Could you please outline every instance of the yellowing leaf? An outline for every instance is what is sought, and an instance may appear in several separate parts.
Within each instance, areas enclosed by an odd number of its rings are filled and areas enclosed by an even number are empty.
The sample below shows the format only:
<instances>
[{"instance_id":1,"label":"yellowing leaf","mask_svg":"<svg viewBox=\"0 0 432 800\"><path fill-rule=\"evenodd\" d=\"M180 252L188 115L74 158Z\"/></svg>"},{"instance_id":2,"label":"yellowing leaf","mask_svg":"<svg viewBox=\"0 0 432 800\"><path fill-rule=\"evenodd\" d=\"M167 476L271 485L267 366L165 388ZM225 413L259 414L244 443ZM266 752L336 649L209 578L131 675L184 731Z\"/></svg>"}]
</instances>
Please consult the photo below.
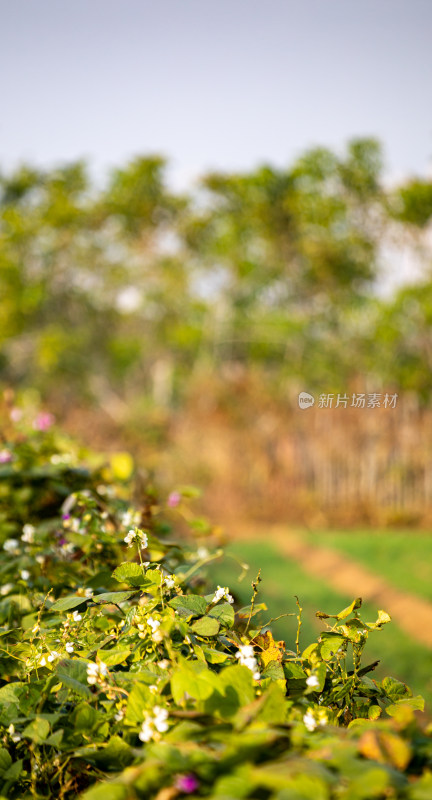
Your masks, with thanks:
<instances>
[{"instance_id":1,"label":"yellowing leaf","mask_svg":"<svg viewBox=\"0 0 432 800\"><path fill-rule=\"evenodd\" d=\"M282 662L283 656L283 652L285 649L285 643L282 641L277 642L274 640L271 632L267 631L265 634L257 636L253 643L256 644L260 651L260 656L265 668L271 661Z\"/></svg>"},{"instance_id":2,"label":"yellowing leaf","mask_svg":"<svg viewBox=\"0 0 432 800\"><path fill-rule=\"evenodd\" d=\"M401 770L405 769L411 759L411 748L405 740L394 734L384 731L367 730L362 736L359 741L359 749L361 754L366 758L383 763L389 764Z\"/></svg>"}]
</instances>

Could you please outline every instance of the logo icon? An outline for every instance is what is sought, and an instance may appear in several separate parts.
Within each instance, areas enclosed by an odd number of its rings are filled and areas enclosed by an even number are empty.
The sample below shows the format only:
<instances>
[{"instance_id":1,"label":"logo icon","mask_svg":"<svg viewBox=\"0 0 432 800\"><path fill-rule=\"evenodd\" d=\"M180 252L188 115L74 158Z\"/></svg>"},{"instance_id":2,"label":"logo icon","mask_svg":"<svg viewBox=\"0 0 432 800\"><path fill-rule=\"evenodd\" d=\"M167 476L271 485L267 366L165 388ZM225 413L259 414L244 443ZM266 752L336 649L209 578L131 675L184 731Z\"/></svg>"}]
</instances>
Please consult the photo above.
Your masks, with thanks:
<instances>
[{"instance_id":1,"label":"logo icon","mask_svg":"<svg viewBox=\"0 0 432 800\"><path fill-rule=\"evenodd\" d=\"M300 392L298 398L298 403L300 408L304 409L313 406L315 402L315 398L310 394L306 392Z\"/></svg>"}]
</instances>

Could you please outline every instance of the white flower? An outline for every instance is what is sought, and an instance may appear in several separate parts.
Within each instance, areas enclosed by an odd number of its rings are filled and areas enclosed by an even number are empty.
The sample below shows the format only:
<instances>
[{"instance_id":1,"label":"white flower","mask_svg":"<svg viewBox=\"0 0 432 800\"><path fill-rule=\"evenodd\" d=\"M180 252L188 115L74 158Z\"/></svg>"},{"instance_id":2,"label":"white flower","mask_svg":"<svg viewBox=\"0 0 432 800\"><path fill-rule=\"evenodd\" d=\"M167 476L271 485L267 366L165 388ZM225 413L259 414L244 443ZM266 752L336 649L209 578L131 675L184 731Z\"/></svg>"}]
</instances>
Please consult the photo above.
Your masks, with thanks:
<instances>
[{"instance_id":1,"label":"white flower","mask_svg":"<svg viewBox=\"0 0 432 800\"><path fill-rule=\"evenodd\" d=\"M249 645L241 645L238 650L236 654L236 658L239 659L239 664L247 667L253 674L254 680L259 680L261 676L259 671L257 661L254 652L253 646Z\"/></svg>"},{"instance_id":2,"label":"white flower","mask_svg":"<svg viewBox=\"0 0 432 800\"><path fill-rule=\"evenodd\" d=\"M159 643L163 641L163 635L162 631L158 630L155 630L152 635L152 639L155 643Z\"/></svg>"},{"instance_id":3,"label":"white flower","mask_svg":"<svg viewBox=\"0 0 432 800\"><path fill-rule=\"evenodd\" d=\"M149 691L153 694L157 694L158 692L158 686L154 684L153 685L149 685Z\"/></svg>"},{"instance_id":4,"label":"white flower","mask_svg":"<svg viewBox=\"0 0 432 800\"><path fill-rule=\"evenodd\" d=\"M207 548L203 546L202 546L198 548L197 552L197 556L200 560L204 560L205 559L209 556L209 552Z\"/></svg>"},{"instance_id":5,"label":"white flower","mask_svg":"<svg viewBox=\"0 0 432 800\"><path fill-rule=\"evenodd\" d=\"M168 659L164 659L157 662L157 666L161 669L165 670L166 669L170 666L170 663Z\"/></svg>"},{"instance_id":6,"label":"white flower","mask_svg":"<svg viewBox=\"0 0 432 800\"><path fill-rule=\"evenodd\" d=\"M39 624L37 622L32 629L32 633L36 633L39 632L40 628Z\"/></svg>"},{"instance_id":7,"label":"white flower","mask_svg":"<svg viewBox=\"0 0 432 800\"><path fill-rule=\"evenodd\" d=\"M306 713L303 717L303 721L308 731L312 732L319 726L323 727L327 724L328 720L327 714L325 709L318 709L316 716L312 708L308 708Z\"/></svg>"},{"instance_id":8,"label":"white flower","mask_svg":"<svg viewBox=\"0 0 432 800\"><path fill-rule=\"evenodd\" d=\"M74 622L80 622L82 619L82 615L76 610L74 610L72 616Z\"/></svg>"},{"instance_id":9,"label":"white flower","mask_svg":"<svg viewBox=\"0 0 432 800\"><path fill-rule=\"evenodd\" d=\"M7 729L8 732L11 737L12 741L16 743L17 742L21 740L21 735L15 732L15 728L13 724L11 723Z\"/></svg>"},{"instance_id":10,"label":"white flower","mask_svg":"<svg viewBox=\"0 0 432 800\"><path fill-rule=\"evenodd\" d=\"M211 602L214 604L218 603L221 599L225 598L229 604L234 604L234 599L229 593L228 587L222 587L218 585L217 589Z\"/></svg>"},{"instance_id":11,"label":"white flower","mask_svg":"<svg viewBox=\"0 0 432 800\"><path fill-rule=\"evenodd\" d=\"M154 714L154 724L157 730L162 733L167 731L169 727L167 721L168 717L168 713L167 709L161 708L159 706L155 706L153 710Z\"/></svg>"},{"instance_id":12,"label":"white flower","mask_svg":"<svg viewBox=\"0 0 432 800\"><path fill-rule=\"evenodd\" d=\"M307 687L308 686L314 688L318 688L319 686L319 681L316 675L310 675L306 680Z\"/></svg>"},{"instance_id":13,"label":"white flower","mask_svg":"<svg viewBox=\"0 0 432 800\"><path fill-rule=\"evenodd\" d=\"M39 658L38 665L42 667L46 666L46 660L45 656L42 656Z\"/></svg>"},{"instance_id":14,"label":"white flower","mask_svg":"<svg viewBox=\"0 0 432 800\"><path fill-rule=\"evenodd\" d=\"M37 563L38 563L42 566L44 565L45 561L45 557L41 555L36 555L36 558L35 556Z\"/></svg>"},{"instance_id":15,"label":"white flower","mask_svg":"<svg viewBox=\"0 0 432 800\"><path fill-rule=\"evenodd\" d=\"M169 726L167 721L168 717L168 710L157 706L155 706L152 713L145 712L145 717L139 737L141 741L146 742L150 741L152 739L158 740L160 738L159 734L164 733L168 730Z\"/></svg>"},{"instance_id":16,"label":"white flower","mask_svg":"<svg viewBox=\"0 0 432 800\"><path fill-rule=\"evenodd\" d=\"M151 616L147 619L147 623L150 628L151 628L153 633L160 627L160 622L161 621L153 619Z\"/></svg>"},{"instance_id":17,"label":"white flower","mask_svg":"<svg viewBox=\"0 0 432 800\"><path fill-rule=\"evenodd\" d=\"M125 715L125 711L124 709L120 709L114 716L115 721L119 722L123 719Z\"/></svg>"},{"instance_id":18,"label":"white flower","mask_svg":"<svg viewBox=\"0 0 432 800\"><path fill-rule=\"evenodd\" d=\"M50 663L54 661L55 659L60 658L60 654L56 651L51 651L51 652L47 659Z\"/></svg>"},{"instance_id":19,"label":"white flower","mask_svg":"<svg viewBox=\"0 0 432 800\"><path fill-rule=\"evenodd\" d=\"M28 581L30 577L31 573L27 570L22 570L20 573L21 579L24 581Z\"/></svg>"},{"instance_id":20,"label":"white flower","mask_svg":"<svg viewBox=\"0 0 432 800\"><path fill-rule=\"evenodd\" d=\"M9 593L12 588L13 590L13 584L9 582L9 583L3 585L0 589L0 595L5 596Z\"/></svg>"},{"instance_id":21,"label":"white flower","mask_svg":"<svg viewBox=\"0 0 432 800\"><path fill-rule=\"evenodd\" d=\"M134 511L130 509L121 516L121 522L125 527L129 527L132 525L138 525L140 518L140 512Z\"/></svg>"},{"instance_id":22,"label":"white flower","mask_svg":"<svg viewBox=\"0 0 432 800\"><path fill-rule=\"evenodd\" d=\"M136 527L130 530L124 538L124 542L127 543L128 547L132 547L135 542L142 549L146 549L148 545L148 537L146 533Z\"/></svg>"},{"instance_id":23,"label":"white flower","mask_svg":"<svg viewBox=\"0 0 432 800\"><path fill-rule=\"evenodd\" d=\"M72 642L67 642L65 646L66 652L70 654L74 652L74 646Z\"/></svg>"},{"instance_id":24,"label":"white flower","mask_svg":"<svg viewBox=\"0 0 432 800\"><path fill-rule=\"evenodd\" d=\"M12 538L7 540L3 543L3 548L6 552L11 553L17 551L19 547L19 543L18 540Z\"/></svg>"},{"instance_id":25,"label":"white flower","mask_svg":"<svg viewBox=\"0 0 432 800\"><path fill-rule=\"evenodd\" d=\"M317 725L318 724L313 715L312 709L308 709L307 713L303 716L303 721L308 731L312 732L316 729Z\"/></svg>"},{"instance_id":26,"label":"white flower","mask_svg":"<svg viewBox=\"0 0 432 800\"><path fill-rule=\"evenodd\" d=\"M98 664L94 662L89 662L87 669L87 682L91 685L95 684L102 679L108 674L108 669L105 663L101 662Z\"/></svg>"},{"instance_id":27,"label":"white flower","mask_svg":"<svg viewBox=\"0 0 432 800\"><path fill-rule=\"evenodd\" d=\"M27 543L33 543L34 541L34 535L35 529L33 525L29 524L25 524L23 527L23 533L21 537L22 541L23 541Z\"/></svg>"},{"instance_id":28,"label":"white flower","mask_svg":"<svg viewBox=\"0 0 432 800\"><path fill-rule=\"evenodd\" d=\"M167 588L170 589L174 588L175 584L174 576L170 575L169 575L164 579L164 583Z\"/></svg>"}]
</instances>

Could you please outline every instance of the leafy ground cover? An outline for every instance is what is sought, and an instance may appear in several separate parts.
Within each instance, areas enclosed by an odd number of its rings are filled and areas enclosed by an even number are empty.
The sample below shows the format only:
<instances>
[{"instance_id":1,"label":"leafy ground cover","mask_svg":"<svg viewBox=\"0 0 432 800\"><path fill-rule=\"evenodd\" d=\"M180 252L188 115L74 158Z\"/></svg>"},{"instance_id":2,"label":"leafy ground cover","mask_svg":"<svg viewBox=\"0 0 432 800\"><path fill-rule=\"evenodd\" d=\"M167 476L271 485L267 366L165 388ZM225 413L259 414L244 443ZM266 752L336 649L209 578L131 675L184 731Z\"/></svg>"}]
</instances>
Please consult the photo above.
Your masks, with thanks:
<instances>
[{"instance_id":1,"label":"leafy ground cover","mask_svg":"<svg viewBox=\"0 0 432 800\"><path fill-rule=\"evenodd\" d=\"M295 612L296 605L294 595L300 595L304 613L301 635L303 644L309 641L317 634L317 622L314 611L319 608L336 609L347 603L348 598L336 591L327 583L304 572L296 562L280 554L276 544L260 541L247 541L243 540L229 544L226 550L227 557L222 564L216 563L212 570L213 580L221 580L224 575L235 595L245 603L249 593L249 583L236 562L229 555L250 565L248 575L254 576L261 569L269 618L276 617L287 612ZM408 681L415 692L424 695L428 708L432 708L432 656L430 650L404 634L393 621L381 631L380 636L368 642L368 651L371 659L380 661L375 673L383 677L389 670L402 681ZM283 618L271 624L276 637L291 642L296 639L296 615ZM366 601L363 606L368 615L373 614L374 607ZM328 541L327 537L319 537L320 544ZM357 551L354 547L348 554L353 557ZM373 565L377 572L377 565L375 561Z\"/></svg>"},{"instance_id":2,"label":"leafy ground cover","mask_svg":"<svg viewBox=\"0 0 432 800\"><path fill-rule=\"evenodd\" d=\"M0 798L49 798L95 800L169 799L188 795L215 798L255 798L259 800L402 798L421 800L432 790L432 732L416 718L424 702L396 677L375 678L375 665L363 651L390 620L385 610L364 611L358 598L342 609L318 610L319 631L303 642L299 605L296 634L287 643L274 638L256 580L243 604L223 579L218 586L210 567L220 556L202 536L212 530L189 508L190 489L180 489L162 498L152 486L142 486L134 501L126 480L117 480L101 460L92 459L48 430L51 421L41 416L33 420L33 432L21 421L17 433L6 430L0 452L0 543L3 553L0 569ZM114 463L118 478L129 473L126 457ZM176 533L177 521L189 518L190 535Z\"/></svg>"}]
</instances>

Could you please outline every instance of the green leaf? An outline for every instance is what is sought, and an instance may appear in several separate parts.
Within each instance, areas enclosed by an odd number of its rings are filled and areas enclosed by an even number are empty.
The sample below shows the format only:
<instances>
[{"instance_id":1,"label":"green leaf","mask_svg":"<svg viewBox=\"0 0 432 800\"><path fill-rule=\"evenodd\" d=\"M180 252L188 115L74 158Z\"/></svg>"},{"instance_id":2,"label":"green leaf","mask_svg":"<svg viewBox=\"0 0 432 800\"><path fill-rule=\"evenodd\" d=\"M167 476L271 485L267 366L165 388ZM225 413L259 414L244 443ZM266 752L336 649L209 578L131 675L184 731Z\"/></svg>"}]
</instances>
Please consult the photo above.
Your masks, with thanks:
<instances>
[{"instance_id":1,"label":"green leaf","mask_svg":"<svg viewBox=\"0 0 432 800\"><path fill-rule=\"evenodd\" d=\"M97 712L92 706L87 703L80 703L76 708L73 715L73 724L76 731L90 731L93 727L97 718Z\"/></svg>"},{"instance_id":2,"label":"green leaf","mask_svg":"<svg viewBox=\"0 0 432 800\"><path fill-rule=\"evenodd\" d=\"M328 614L320 611L316 612L316 616L320 619L328 619L332 618L338 620L342 620L349 616L351 613L362 605L362 598L356 598L351 604L336 615Z\"/></svg>"},{"instance_id":3,"label":"green leaf","mask_svg":"<svg viewBox=\"0 0 432 800\"><path fill-rule=\"evenodd\" d=\"M88 790L81 796L83 800L127 800L127 797L130 796L128 788L124 785L105 782L102 782Z\"/></svg>"},{"instance_id":4,"label":"green leaf","mask_svg":"<svg viewBox=\"0 0 432 800\"><path fill-rule=\"evenodd\" d=\"M30 739L37 744L41 744L45 740L49 734L50 728L49 722L47 720L40 717L36 717L24 730L22 736Z\"/></svg>"},{"instance_id":5,"label":"green leaf","mask_svg":"<svg viewBox=\"0 0 432 800\"><path fill-rule=\"evenodd\" d=\"M175 703L183 704L185 695L190 697L198 701L203 701L210 697L219 686L219 677L207 669L202 661L198 662L184 662L180 668L173 675L171 679L171 689Z\"/></svg>"},{"instance_id":6,"label":"green leaf","mask_svg":"<svg viewBox=\"0 0 432 800\"><path fill-rule=\"evenodd\" d=\"M112 574L112 577L120 583L127 583L132 586L137 587L142 586L146 581L146 577L141 566L134 562L124 562L116 568Z\"/></svg>"},{"instance_id":7,"label":"green leaf","mask_svg":"<svg viewBox=\"0 0 432 800\"><path fill-rule=\"evenodd\" d=\"M202 636L210 637L215 636L219 632L220 626L219 621L213 617L207 616L203 616L194 622L191 628L194 634Z\"/></svg>"},{"instance_id":8,"label":"green leaf","mask_svg":"<svg viewBox=\"0 0 432 800\"><path fill-rule=\"evenodd\" d=\"M20 682L16 682L12 684L7 684L0 688L0 705L12 703L13 704L19 705L21 692L20 691L24 684Z\"/></svg>"},{"instance_id":9,"label":"green leaf","mask_svg":"<svg viewBox=\"0 0 432 800\"><path fill-rule=\"evenodd\" d=\"M56 670L56 674L63 685L77 693L78 695L90 698L92 695L87 683L87 662L77 659L64 659L58 663Z\"/></svg>"},{"instance_id":10,"label":"green leaf","mask_svg":"<svg viewBox=\"0 0 432 800\"><path fill-rule=\"evenodd\" d=\"M148 706L151 695L148 686L139 683L134 686L129 695L126 711L126 719L131 722L136 723L142 723L144 718L143 713L147 706Z\"/></svg>"},{"instance_id":11,"label":"green leaf","mask_svg":"<svg viewBox=\"0 0 432 800\"><path fill-rule=\"evenodd\" d=\"M346 618L355 610L361 607L362 603L362 598L358 597L350 605L337 614L336 619L341 620Z\"/></svg>"},{"instance_id":12,"label":"green leaf","mask_svg":"<svg viewBox=\"0 0 432 800\"><path fill-rule=\"evenodd\" d=\"M425 703L424 698L419 695L415 697L408 697L397 700L396 702L390 705L385 709L387 714L391 716L397 716L398 710L403 707L411 709L415 711L416 710L424 711Z\"/></svg>"},{"instance_id":13,"label":"green leaf","mask_svg":"<svg viewBox=\"0 0 432 800\"><path fill-rule=\"evenodd\" d=\"M110 592L102 593L91 598L93 602L98 603L110 603L119 604L127 600L136 593L133 591L120 591L118 592Z\"/></svg>"},{"instance_id":14,"label":"green leaf","mask_svg":"<svg viewBox=\"0 0 432 800\"><path fill-rule=\"evenodd\" d=\"M335 656L339 648L345 644L346 640L344 637L337 634L329 633L324 633L320 635L322 640L323 640L320 644L319 650L321 658L325 661L329 660Z\"/></svg>"},{"instance_id":15,"label":"green leaf","mask_svg":"<svg viewBox=\"0 0 432 800\"><path fill-rule=\"evenodd\" d=\"M174 597L169 603L169 605L180 613L184 610L187 614L188 617L201 616L205 614L207 606L207 604L204 598L198 595L189 594L191 595L182 595Z\"/></svg>"},{"instance_id":16,"label":"green leaf","mask_svg":"<svg viewBox=\"0 0 432 800\"><path fill-rule=\"evenodd\" d=\"M203 644L202 650L203 650L205 657L207 662L213 664L223 663L225 661L229 658L229 654L216 649L210 648Z\"/></svg>"},{"instance_id":17,"label":"green leaf","mask_svg":"<svg viewBox=\"0 0 432 800\"><path fill-rule=\"evenodd\" d=\"M109 667L115 666L124 662L131 654L131 649L124 649L98 650L97 657L102 661Z\"/></svg>"},{"instance_id":18,"label":"green leaf","mask_svg":"<svg viewBox=\"0 0 432 800\"><path fill-rule=\"evenodd\" d=\"M391 677L385 677L382 682L382 687L389 698L394 702L403 698L412 696L412 692L407 685L400 681Z\"/></svg>"},{"instance_id":19,"label":"green leaf","mask_svg":"<svg viewBox=\"0 0 432 800\"><path fill-rule=\"evenodd\" d=\"M23 767L23 760L21 759L12 764L9 768L4 774L3 777L6 781L10 781L14 782L20 777Z\"/></svg>"},{"instance_id":20,"label":"green leaf","mask_svg":"<svg viewBox=\"0 0 432 800\"><path fill-rule=\"evenodd\" d=\"M211 608L208 613L208 616L214 617L214 618L219 620L221 624L229 628L233 628L235 616L234 610L231 604L227 603L222 603Z\"/></svg>"},{"instance_id":21,"label":"green leaf","mask_svg":"<svg viewBox=\"0 0 432 800\"><path fill-rule=\"evenodd\" d=\"M224 668L220 674L221 683L226 695L231 696L236 695L238 707L249 704L254 700L255 694L253 684L252 673L247 667L240 665L234 665Z\"/></svg>"},{"instance_id":22,"label":"green leaf","mask_svg":"<svg viewBox=\"0 0 432 800\"><path fill-rule=\"evenodd\" d=\"M75 595L69 596L56 600L50 608L50 610L55 611L67 611L77 607L85 604L88 602L88 598L78 597Z\"/></svg>"},{"instance_id":23,"label":"green leaf","mask_svg":"<svg viewBox=\"0 0 432 800\"><path fill-rule=\"evenodd\" d=\"M299 663L293 662L285 662L283 666L284 674L287 679L297 679L306 680L307 674Z\"/></svg>"},{"instance_id":24,"label":"green leaf","mask_svg":"<svg viewBox=\"0 0 432 800\"><path fill-rule=\"evenodd\" d=\"M63 738L64 731L63 729L59 729L54 733L49 736L45 741L45 745L49 744L56 748L58 748L61 743Z\"/></svg>"},{"instance_id":25,"label":"green leaf","mask_svg":"<svg viewBox=\"0 0 432 800\"><path fill-rule=\"evenodd\" d=\"M283 668L281 663L275 660L269 662L262 673L262 678L269 678L273 681L280 680L285 680L285 676Z\"/></svg>"},{"instance_id":26,"label":"green leaf","mask_svg":"<svg viewBox=\"0 0 432 800\"><path fill-rule=\"evenodd\" d=\"M96 749L93 745L81 747L75 750L75 756L83 757L87 761L100 767L111 770L119 770L131 763L134 757L130 746L121 737L114 735L106 744L102 744Z\"/></svg>"},{"instance_id":27,"label":"green leaf","mask_svg":"<svg viewBox=\"0 0 432 800\"><path fill-rule=\"evenodd\" d=\"M3 747L0 747L0 775L10 767L12 763L12 759L7 749Z\"/></svg>"}]
</instances>

